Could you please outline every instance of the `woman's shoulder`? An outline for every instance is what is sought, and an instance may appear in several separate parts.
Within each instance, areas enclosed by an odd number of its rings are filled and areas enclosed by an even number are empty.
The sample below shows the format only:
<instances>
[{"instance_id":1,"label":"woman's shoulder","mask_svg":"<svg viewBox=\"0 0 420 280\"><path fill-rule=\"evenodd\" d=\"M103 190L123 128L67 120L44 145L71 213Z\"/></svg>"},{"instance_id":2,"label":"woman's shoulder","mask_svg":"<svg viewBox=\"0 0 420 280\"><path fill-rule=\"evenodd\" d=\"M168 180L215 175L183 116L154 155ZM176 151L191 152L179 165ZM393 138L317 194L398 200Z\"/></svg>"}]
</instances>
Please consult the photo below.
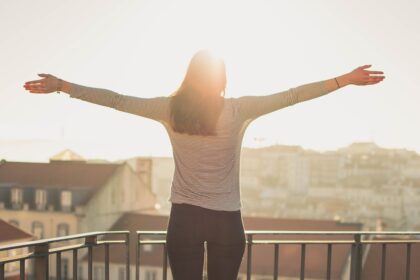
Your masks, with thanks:
<instances>
[{"instance_id":1,"label":"woman's shoulder","mask_svg":"<svg viewBox=\"0 0 420 280\"><path fill-rule=\"evenodd\" d=\"M238 97L225 97L224 100L224 104L223 108L224 114L225 116L229 116L234 119L236 119L238 115L240 105L238 101Z\"/></svg>"},{"instance_id":2,"label":"woman's shoulder","mask_svg":"<svg viewBox=\"0 0 420 280\"><path fill-rule=\"evenodd\" d=\"M232 110L236 111L241 105L241 99L242 97L226 97L224 98L225 104L225 109Z\"/></svg>"}]
</instances>

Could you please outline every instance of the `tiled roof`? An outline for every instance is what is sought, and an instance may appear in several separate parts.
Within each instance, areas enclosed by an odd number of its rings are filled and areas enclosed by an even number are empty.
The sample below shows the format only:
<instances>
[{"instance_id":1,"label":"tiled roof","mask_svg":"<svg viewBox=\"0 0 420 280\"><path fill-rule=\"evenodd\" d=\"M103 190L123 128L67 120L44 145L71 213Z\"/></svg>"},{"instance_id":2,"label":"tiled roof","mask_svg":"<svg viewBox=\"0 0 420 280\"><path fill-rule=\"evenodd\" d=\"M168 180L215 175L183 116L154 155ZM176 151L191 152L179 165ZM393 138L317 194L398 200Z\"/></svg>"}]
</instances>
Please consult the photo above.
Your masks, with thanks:
<instances>
[{"instance_id":1,"label":"tiled roof","mask_svg":"<svg viewBox=\"0 0 420 280\"><path fill-rule=\"evenodd\" d=\"M31 162L6 162L0 164L0 183L18 184L27 187L36 187L41 186L44 188L61 188L63 187L76 189L81 188L98 188L104 185L106 182L121 164L107 163L89 163L77 161L53 161L49 163Z\"/></svg>"},{"instance_id":2,"label":"tiled roof","mask_svg":"<svg viewBox=\"0 0 420 280\"><path fill-rule=\"evenodd\" d=\"M342 224L335 221L307 220L251 217L243 217L244 226L246 230L325 230L344 231L348 230L352 231L361 229L359 224ZM125 214L114 224L110 230L127 230L131 231L130 242L132 249L130 259L132 264L135 264L135 249L136 238L135 231L140 230L166 230L169 217L165 216L141 214ZM327 249L326 245L308 245L306 249L306 263L305 276L311 278L325 278ZM279 270L281 276L298 277L300 269L300 246L294 245L281 245L280 250ZM252 266L253 273L261 274L272 275L273 271L273 245L257 245L253 248L252 257ZM350 245L338 245L332 249L332 279L339 279L350 251ZM162 266L162 246L154 246L153 252L141 251L141 265ZM110 256L110 262L123 264L125 261L124 246L113 245L112 252ZM94 249L94 261L103 262L104 258L104 253L103 246ZM321 236L308 236L305 238L320 239L349 239L352 237L346 236L337 237ZM246 273L246 249L241 266L240 273ZM288 236L283 239L304 239L303 237L293 236ZM264 239L274 239L273 236L265 236ZM263 238L258 235L258 240Z\"/></svg>"},{"instance_id":3,"label":"tiled roof","mask_svg":"<svg viewBox=\"0 0 420 280\"><path fill-rule=\"evenodd\" d=\"M34 237L30 234L1 219L0 220L0 243L6 242L23 239L30 238Z\"/></svg>"}]
</instances>

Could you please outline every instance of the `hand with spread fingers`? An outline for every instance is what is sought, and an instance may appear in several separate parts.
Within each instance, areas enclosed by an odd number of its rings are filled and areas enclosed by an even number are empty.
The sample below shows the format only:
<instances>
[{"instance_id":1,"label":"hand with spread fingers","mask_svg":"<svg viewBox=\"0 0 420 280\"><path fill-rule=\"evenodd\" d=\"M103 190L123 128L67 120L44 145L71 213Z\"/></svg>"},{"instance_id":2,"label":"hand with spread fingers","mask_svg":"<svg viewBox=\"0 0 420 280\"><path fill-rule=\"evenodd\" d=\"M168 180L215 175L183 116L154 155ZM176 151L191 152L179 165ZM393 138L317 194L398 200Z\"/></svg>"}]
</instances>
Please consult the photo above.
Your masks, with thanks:
<instances>
[{"instance_id":1,"label":"hand with spread fingers","mask_svg":"<svg viewBox=\"0 0 420 280\"><path fill-rule=\"evenodd\" d=\"M40 93L42 94L51 93L59 90L59 78L49 74L45 74L43 73L41 74L37 74L41 77L43 77L43 79L29 81L24 84L24 88L30 92L31 93Z\"/></svg>"},{"instance_id":2,"label":"hand with spread fingers","mask_svg":"<svg viewBox=\"0 0 420 280\"><path fill-rule=\"evenodd\" d=\"M366 69L372 66L373 65L364 65L355 69L351 72L346 75L347 81L348 79L349 84L358 85L369 85L376 84L380 82L386 77L381 74L385 74L381 71L374 71L364 70Z\"/></svg>"}]
</instances>

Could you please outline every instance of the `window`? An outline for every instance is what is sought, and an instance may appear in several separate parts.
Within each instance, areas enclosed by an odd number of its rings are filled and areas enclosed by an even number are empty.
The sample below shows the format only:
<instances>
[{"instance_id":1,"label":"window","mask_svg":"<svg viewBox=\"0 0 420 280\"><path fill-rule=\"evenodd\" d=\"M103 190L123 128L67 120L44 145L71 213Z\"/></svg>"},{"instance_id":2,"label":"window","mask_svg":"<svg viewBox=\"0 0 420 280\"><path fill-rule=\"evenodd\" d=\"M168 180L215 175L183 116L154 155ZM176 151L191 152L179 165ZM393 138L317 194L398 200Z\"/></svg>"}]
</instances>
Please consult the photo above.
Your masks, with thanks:
<instances>
[{"instance_id":1,"label":"window","mask_svg":"<svg viewBox=\"0 0 420 280\"><path fill-rule=\"evenodd\" d=\"M57 237L59 237L69 235L69 225L64 223L60 223L59 225L58 223L57 230Z\"/></svg>"},{"instance_id":2,"label":"window","mask_svg":"<svg viewBox=\"0 0 420 280\"><path fill-rule=\"evenodd\" d=\"M18 209L22 207L23 197L23 193L22 189L14 187L14 188L11 189L11 198L12 208L14 209Z\"/></svg>"},{"instance_id":3,"label":"window","mask_svg":"<svg viewBox=\"0 0 420 280\"><path fill-rule=\"evenodd\" d=\"M45 190L38 189L35 193L35 201L36 209L39 210L45 210L47 202L47 191Z\"/></svg>"},{"instance_id":4,"label":"window","mask_svg":"<svg viewBox=\"0 0 420 280\"><path fill-rule=\"evenodd\" d=\"M118 280L126 280L126 269L125 267L122 267L118 268Z\"/></svg>"},{"instance_id":5,"label":"window","mask_svg":"<svg viewBox=\"0 0 420 280\"><path fill-rule=\"evenodd\" d=\"M101 266L95 266L94 268L93 275L93 279L96 280L104 280L104 268Z\"/></svg>"},{"instance_id":6,"label":"window","mask_svg":"<svg viewBox=\"0 0 420 280\"><path fill-rule=\"evenodd\" d=\"M157 280L157 272L152 270L146 270L145 273L145 280Z\"/></svg>"},{"instance_id":7,"label":"window","mask_svg":"<svg viewBox=\"0 0 420 280\"><path fill-rule=\"evenodd\" d=\"M72 199L72 195L71 191L62 191L61 194L61 209L64 211L70 211L71 209Z\"/></svg>"},{"instance_id":8,"label":"window","mask_svg":"<svg viewBox=\"0 0 420 280\"><path fill-rule=\"evenodd\" d=\"M34 221L32 224L32 234L38 239L43 239L44 237L44 227L42 223L38 221Z\"/></svg>"}]
</instances>

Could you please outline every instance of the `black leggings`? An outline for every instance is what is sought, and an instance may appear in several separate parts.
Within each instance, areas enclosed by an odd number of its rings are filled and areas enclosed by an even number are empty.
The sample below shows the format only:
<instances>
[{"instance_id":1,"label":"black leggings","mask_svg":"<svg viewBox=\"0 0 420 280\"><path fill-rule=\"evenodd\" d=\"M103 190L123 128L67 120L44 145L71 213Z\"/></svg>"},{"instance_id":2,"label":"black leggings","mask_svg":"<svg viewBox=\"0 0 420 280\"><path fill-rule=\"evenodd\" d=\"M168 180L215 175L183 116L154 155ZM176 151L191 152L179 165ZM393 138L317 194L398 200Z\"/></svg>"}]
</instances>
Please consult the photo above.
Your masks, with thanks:
<instances>
[{"instance_id":1,"label":"black leggings","mask_svg":"<svg viewBox=\"0 0 420 280\"><path fill-rule=\"evenodd\" d=\"M169 262L174 280L203 280L204 250L204 241L206 241L207 255L207 276L209 280L236 280L244 252L245 246L245 237L241 214L240 210L236 211L218 211L188 204L179 204L173 203L168 224L167 234L166 238Z\"/></svg>"}]
</instances>

